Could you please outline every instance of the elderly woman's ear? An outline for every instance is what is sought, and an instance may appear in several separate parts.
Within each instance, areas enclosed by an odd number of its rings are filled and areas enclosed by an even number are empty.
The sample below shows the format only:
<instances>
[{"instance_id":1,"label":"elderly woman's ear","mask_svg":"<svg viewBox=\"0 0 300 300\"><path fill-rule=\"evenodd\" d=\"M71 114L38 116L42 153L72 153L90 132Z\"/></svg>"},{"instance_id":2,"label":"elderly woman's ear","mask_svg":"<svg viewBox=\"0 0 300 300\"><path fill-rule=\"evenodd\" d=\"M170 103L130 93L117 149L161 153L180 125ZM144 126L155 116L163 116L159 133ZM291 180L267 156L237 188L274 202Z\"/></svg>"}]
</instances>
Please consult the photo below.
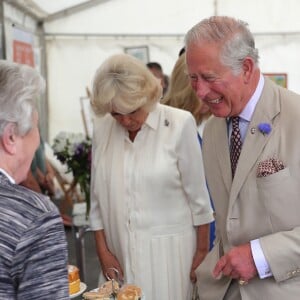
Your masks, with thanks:
<instances>
[{"instance_id":1,"label":"elderly woman's ear","mask_svg":"<svg viewBox=\"0 0 300 300\"><path fill-rule=\"evenodd\" d=\"M16 144L17 139L16 128L16 124L14 123L8 123L5 127L3 131L3 133L1 137L1 143L4 150L8 153L12 155L16 154L17 148L17 142Z\"/></svg>"}]
</instances>

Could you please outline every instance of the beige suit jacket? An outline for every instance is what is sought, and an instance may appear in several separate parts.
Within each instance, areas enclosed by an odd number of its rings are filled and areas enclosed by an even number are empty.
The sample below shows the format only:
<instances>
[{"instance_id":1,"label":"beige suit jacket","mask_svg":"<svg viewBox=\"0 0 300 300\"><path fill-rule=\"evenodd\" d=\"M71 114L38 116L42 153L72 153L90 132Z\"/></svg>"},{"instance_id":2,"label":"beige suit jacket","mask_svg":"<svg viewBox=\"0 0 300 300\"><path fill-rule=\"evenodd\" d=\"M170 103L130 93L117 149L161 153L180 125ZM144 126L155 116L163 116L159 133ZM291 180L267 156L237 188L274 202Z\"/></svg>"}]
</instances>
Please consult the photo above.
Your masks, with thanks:
<instances>
[{"instance_id":1,"label":"beige suit jacket","mask_svg":"<svg viewBox=\"0 0 300 300\"><path fill-rule=\"evenodd\" d=\"M228 137L226 119L213 117L207 123L203 140L203 151L204 165L208 184L215 207L217 235L215 245L204 261L197 269L198 285L201 300L213 300L222 299L230 283L230 279L226 277L217 280L212 277L212 271L219 258L232 247L246 243L251 240L259 238L264 254L271 267L273 277L266 279L253 278L248 285L240 287L240 292L243 300L284 300L299 300L300 294L300 131L299 127L300 113L300 96L278 86L266 78L265 85L249 126L244 143L234 179L231 179L231 174ZM267 177L257 177L257 169L258 163L270 158L276 158L284 162L284 169ZM259 123L269 123L272 127L271 133L263 135L258 129Z\"/></svg>"}]
</instances>

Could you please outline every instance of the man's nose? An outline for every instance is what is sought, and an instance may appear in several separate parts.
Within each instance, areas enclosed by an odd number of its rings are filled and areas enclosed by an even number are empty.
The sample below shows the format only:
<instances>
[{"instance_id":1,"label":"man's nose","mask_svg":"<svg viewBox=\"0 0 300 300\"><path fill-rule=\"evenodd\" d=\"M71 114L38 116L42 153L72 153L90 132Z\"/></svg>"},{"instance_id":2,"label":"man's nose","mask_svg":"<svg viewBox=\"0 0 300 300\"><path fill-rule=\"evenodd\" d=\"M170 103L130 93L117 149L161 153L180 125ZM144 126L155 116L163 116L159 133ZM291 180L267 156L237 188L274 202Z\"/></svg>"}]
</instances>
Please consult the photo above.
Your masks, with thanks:
<instances>
[{"instance_id":1,"label":"man's nose","mask_svg":"<svg viewBox=\"0 0 300 300\"><path fill-rule=\"evenodd\" d=\"M199 98L203 98L204 99L210 91L210 88L208 83L204 80L200 78L198 78L198 80L193 84L193 88Z\"/></svg>"}]
</instances>

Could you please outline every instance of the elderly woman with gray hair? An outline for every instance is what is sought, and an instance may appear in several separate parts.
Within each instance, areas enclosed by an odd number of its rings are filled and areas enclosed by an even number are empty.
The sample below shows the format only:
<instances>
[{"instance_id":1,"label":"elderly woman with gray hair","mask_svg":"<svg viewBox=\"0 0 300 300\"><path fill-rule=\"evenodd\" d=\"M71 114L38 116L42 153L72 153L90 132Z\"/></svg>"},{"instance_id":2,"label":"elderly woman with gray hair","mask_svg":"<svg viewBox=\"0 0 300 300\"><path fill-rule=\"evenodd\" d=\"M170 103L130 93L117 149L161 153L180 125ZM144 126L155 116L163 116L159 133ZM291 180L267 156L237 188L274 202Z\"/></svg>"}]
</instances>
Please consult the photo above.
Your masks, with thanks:
<instances>
[{"instance_id":1,"label":"elderly woman with gray hair","mask_svg":"<svg viewBox=\"0 0 300 300\"><path fill-rule=\"evenodd\" d=\"M100 281L104 281L103 273L112 276L110 268L117 269L121 278L128 283L135 283L142 288L147 299L169 299L186 300L191 293L192 285L191 280L195 279L194 270L202 261L208 250L208 225L213 219L204 177L201 153L197 138L197 129L193 116L188 112L167 106L158 103L163 92L159 82L141 61L129 55L121 54L108 58L96 72L93 84L92 106L96 115L94 127L91 196L90 225L95 234L97 252L102 269Z\"/></svg>"},{"instance_id":2,"label":"elderly woman with gray hair","mask_svg":"<svg viewBox=\"0 0 300 300\"><path fill-rule=\"evenodd\" d=\"M38 126L38 115L35 104L44 88L45 83L41 76L33 69L27 66L11 63L0 60L0 188L0 299L69 299L67 264L67 247L65 237L64 228L56 206L46 197L17 184L25 179L29 170L33 156L40 142Z\"/></svg>"}]
</instances>

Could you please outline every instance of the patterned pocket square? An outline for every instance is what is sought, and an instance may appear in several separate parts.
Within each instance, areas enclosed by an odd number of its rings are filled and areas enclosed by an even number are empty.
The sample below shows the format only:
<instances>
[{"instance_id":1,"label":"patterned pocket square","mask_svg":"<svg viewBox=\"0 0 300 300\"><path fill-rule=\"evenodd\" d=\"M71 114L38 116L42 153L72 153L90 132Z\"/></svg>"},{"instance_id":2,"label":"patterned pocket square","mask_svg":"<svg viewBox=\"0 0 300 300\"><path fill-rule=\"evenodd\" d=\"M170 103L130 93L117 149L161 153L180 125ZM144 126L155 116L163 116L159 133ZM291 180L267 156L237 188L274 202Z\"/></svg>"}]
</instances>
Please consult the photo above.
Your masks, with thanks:
<instances>
[{"instance_id":1,"label":"patterned pocket square","mask_svg":"<svg viewBox=\"0 0 300 300\"><path fill-rule=\"evenodd\" d=\"M285 168L283 162L275 158L270 158L270 159L260 162L259 161L257 172L257 177L265 177L270 175L276 173Z\"/></svg>"}]
</instances>

